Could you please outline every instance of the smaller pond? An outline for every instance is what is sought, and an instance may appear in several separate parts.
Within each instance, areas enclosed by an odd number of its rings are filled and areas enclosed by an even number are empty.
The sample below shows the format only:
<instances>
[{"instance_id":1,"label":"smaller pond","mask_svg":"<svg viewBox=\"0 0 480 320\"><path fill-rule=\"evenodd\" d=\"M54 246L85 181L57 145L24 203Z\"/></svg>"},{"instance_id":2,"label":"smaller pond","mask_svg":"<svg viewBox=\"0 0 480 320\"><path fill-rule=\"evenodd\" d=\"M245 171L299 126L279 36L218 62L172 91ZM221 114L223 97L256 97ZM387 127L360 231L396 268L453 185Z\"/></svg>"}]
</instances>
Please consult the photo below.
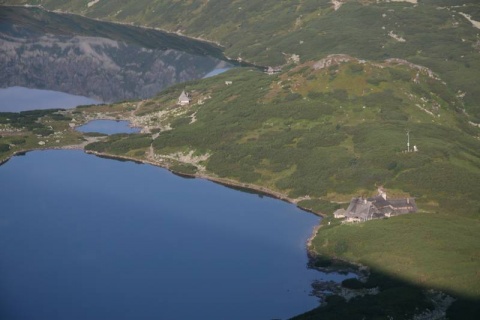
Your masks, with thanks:
<instances>
[{"instance_id":1,"label":"smaller pond","mask_svg":"<svg viewBox=\"0 0 480 320\"><path fill-rule=\"evenodd\" d=\"M94 132L106 134L131 133L137 133L141 131L140 128L131 127L129 121L109 120L95 120L87 123L87 124L77 127L77 130L83 132Z\"/></svg>"},{"instance_id":2,"label":"smaller pond","mask_svg":"<svg viewBox=\"0 0 480 320\"><path fill-rule=\"evenodd\" d=\"M57 91L33 89L15 86L16 87L2 88L0 90L0 112L18 112L37 109L72 108L81 105L99 104L101 102L87 97L75 95Z\"/></svg>"}]
</instances>

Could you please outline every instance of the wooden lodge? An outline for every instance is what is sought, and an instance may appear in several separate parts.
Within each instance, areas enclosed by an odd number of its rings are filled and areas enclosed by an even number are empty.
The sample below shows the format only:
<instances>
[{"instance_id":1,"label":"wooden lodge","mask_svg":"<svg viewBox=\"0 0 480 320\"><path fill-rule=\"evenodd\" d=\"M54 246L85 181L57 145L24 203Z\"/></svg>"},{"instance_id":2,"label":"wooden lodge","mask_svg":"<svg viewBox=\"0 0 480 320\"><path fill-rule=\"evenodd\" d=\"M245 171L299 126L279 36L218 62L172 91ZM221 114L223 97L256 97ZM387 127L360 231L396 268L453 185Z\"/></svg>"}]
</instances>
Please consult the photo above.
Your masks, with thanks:
<instances>
[{"instance_id":1,"label":"wooden lodge","mask_svg":"<svg viewBox=\"0 0 480 320\"><path fill-rule=\"evenodd\" d=\"M375 197L369 198L360 197L352 198L351 202L346 210L337 210L334 214L334 218L344 218L344 222L362 222L374 219L389 217L416 212L417 208L414 198L410 198L388 199L386 193L383 188L378 188L379 193Z\"/></svg>"}]
</instances>

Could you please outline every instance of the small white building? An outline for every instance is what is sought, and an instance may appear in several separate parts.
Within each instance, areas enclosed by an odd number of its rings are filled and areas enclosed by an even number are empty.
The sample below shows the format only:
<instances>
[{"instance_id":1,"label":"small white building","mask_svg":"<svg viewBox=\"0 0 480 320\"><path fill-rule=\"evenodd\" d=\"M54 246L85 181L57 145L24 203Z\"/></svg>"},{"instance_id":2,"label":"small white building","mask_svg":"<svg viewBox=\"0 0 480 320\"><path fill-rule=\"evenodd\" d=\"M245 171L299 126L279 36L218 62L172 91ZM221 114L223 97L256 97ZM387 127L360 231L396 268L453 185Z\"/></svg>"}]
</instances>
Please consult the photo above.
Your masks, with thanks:
<instances>
[{"instance_id":1,"label":"small white building","mask_svg":"<svg viewBox=\"0 0 480 320\"><path fill-rule=\"evenodd\" d=\"M268 75L273 75L281 72L282 70L282 68L280 67L273 67L269 66L265 71Z\"/></svg>"},{"instance_id":2,"label":"small white building","mask_svg":"<svg viewBox=\"0 0 480 320\"><path fill-rule=\"evenodd\" d=\"M180 105L188 105L190 102L190 98L188 94L184 91L182 91L182 92L178 99L177 104Z\"/></svg>"}]
</instances>

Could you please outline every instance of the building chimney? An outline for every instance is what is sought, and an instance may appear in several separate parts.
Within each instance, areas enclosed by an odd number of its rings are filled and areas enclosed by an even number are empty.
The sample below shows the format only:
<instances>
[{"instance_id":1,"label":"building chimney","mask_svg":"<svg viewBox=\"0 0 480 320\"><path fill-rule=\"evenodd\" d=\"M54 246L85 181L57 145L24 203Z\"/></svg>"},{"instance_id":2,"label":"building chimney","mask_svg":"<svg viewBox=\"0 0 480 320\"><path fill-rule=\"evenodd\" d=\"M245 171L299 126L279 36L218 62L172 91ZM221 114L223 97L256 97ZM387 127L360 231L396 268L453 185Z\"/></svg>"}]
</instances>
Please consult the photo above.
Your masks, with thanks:
<instances>
[{"instance_id":1,"label":"building chimney","mask_svg":"<svg viewBox=\"0 0 480 320\"><path fill-rule=\"evenodd\" d=\"M378 193L385 201L387 197L386 192L383 188L383 186L380 186L378 189Z\"/></svg>"}]
</instances>

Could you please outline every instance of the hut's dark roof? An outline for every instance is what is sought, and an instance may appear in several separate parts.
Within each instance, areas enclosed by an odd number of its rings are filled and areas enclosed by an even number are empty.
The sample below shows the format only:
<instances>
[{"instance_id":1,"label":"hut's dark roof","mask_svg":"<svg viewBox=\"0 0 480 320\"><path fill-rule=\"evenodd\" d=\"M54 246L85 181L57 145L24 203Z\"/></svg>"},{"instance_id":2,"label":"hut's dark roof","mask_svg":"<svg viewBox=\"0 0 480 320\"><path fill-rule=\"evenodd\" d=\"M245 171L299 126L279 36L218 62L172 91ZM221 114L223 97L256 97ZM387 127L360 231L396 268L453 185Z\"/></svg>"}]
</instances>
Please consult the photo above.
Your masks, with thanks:
<instances>
[{"instance_id":1,"label":"hut's dark roof","mask_svg":"<svg viewBox=\"0 0 480 320\"><path fill-rule=\"evenodd\" d=\"M348 218L357 218L363 220L382 217L388 215L388 216L408 213L417 211L415 200L413 198L393 199L386 199L380 195L375 197L366 199L362 197L353 198L351 201L349 206L346 211L345 216Z\"/></svg>"},{"instance_id":2,"label":"hut's dark roof","mask_svg":"<svg viewBox=\"0 0 480 320\"><path fill-rule=\"evenodd\" d=\"M378 210L372 204L372 202L367 200L368 199L360 198L353 198L350 203L349 207L347 209L346 215L352 217L363 219L371 218L376 213L378 213Z\"/></svg>"}]
</instances>

